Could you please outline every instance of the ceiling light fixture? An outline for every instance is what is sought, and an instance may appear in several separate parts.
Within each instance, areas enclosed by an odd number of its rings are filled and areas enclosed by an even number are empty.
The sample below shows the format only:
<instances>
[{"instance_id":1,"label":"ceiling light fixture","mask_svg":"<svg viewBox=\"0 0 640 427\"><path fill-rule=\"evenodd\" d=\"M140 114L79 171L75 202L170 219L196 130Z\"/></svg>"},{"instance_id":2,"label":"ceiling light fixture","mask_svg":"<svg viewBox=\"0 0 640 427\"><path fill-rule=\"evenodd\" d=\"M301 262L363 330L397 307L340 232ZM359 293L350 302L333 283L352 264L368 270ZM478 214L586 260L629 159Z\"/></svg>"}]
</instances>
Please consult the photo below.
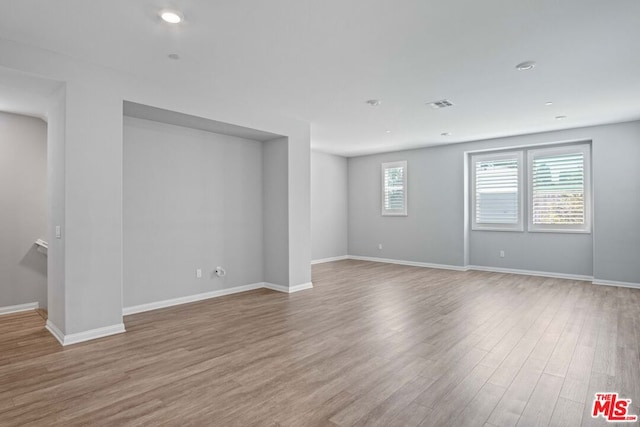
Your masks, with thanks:
<instances>
[{"instance_id":1,"label":"ceiling light fixture","mask_svg":"<svg viewBox=\"0 0 640 427\"><path fill-rule=\"evenodd\" d=\"M446 99L436 101L426 102L426 105L428 105L435 109L438 109L450 107L454 105L452 102Z\"/></svg>"},{"instance_id":2,"label":"ceiling light fixture","mask_svg":"<svg viewBox=\"0 0 640 427\"><path fill-rule=\"evenodd\" d=\"M161 14L160 15L161 19L168 23L175 24L179 23L183 20L183 16L179 12L170 10L164 10L159 13Z\"/></svg>"},{"instance_id":3,"label":"ceiling light fixture","mask_svg":"<svg viewBox=\"0 0 640 427\"><path fill-rule=\"evenodd\" d=\"M381 103L382 102L378 99L370 99L365 102L371 106L379 106Z\"/></svg>"},{"instance_id":4,"label":"ceiling light fixture","mask_svg":"<svg viewBox=\"0 0 640 427\"><path fill-rule=\"evenodd\" d=\"M552 103L554 102L549 101L545 102L546 107L547 106L550 106L554 104Z\"/></svg>"},{"instance_id":5,"label":"ceiling light fixture","mask_svg":"<svg viewBox=\"0 0 640 427\"><path fill-rule=\"evenodd\" d=\"M534 61L526 61L516 65L516 69L520 71L525 71L532 70L534 67L535 69L536 64Z\"/></svg>"},{"instance_id":6,"label":"ceiling light fixture","mask_svg":"<svg viewBox=\"0 0 640 427\"><path fill-rule=\"evenodd\" d=\"M561 115L560 116L556 116L555 119L558 120L563 120L567 118L567 116Z\"/></svg>"},{"instance_id":7,"label":"ceiling light fixture","mask_svg":"<svg viewBox=\"0 0 640 427\"><path fill-rule=\"evenodd\" d=\"M180 56L176 53L172 53L168 55L168 59L169 58L173 60L177 60L180 59Z\"/></svg>"},{"instance_id":8,"label":"ceiling light fixture","mask_svg":"<svg viewBox=\"0 0 640 427\"><path fill-rule=\"evenodd\" d=\"M390 130L385 130L385 133L389 134L393 132Z\"/></svg>"},{"instance_id":9,"label":"ceiling light fixture","mask_svg":"<svg viewBox=\"0 0 640 427\"><path fill-rule=\"evenodd\" d=\"M441 136L449 136L452 134L449 132L445 132L441 133Z\"/></svg>"}]
</instances>

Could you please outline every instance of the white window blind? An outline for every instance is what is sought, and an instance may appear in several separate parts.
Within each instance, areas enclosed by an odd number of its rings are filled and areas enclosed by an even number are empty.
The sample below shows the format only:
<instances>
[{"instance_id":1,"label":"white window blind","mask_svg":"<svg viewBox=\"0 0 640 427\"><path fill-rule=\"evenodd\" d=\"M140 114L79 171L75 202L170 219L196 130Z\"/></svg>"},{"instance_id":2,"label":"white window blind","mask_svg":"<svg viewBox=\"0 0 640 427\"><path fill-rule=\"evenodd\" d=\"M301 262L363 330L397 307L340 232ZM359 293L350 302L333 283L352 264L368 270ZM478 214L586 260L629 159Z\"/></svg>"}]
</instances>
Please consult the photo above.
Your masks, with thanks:
<instances>
[{"instance_id":1,"label":"white window blind","mask_svg":"<svg viewBox=\"0 0 640 427\"><path fill-rule=\"evenodd\" d=\"M522 181L521 177L522 171L522 152L517 152L510 153L477 155L472 157L473 191L472 203L473 211L473 229L522 230Z\"/></svg>"},{"instance_id":2,"label":"white window blind","mask_svg":"<svg viewBox=\"0 0 640 427\"><path fill-rule=\"evenodd\" d=\"M589 150L587 145L572 146L534 150L529 151L530 187L530 231L578 231L584 232L590 230L588 196L589 170L588 166Z\"/></svg>"},{"instance_id":3,"label":"white window blind","mask_svg":"<svg viewBox=\"0 0 640 427\"><path fill-rule=\"evenodd\" d=\"M407 161L383 163L381 171L382 179L382 215L407 215Z\"/></svg>"}]
</instances>

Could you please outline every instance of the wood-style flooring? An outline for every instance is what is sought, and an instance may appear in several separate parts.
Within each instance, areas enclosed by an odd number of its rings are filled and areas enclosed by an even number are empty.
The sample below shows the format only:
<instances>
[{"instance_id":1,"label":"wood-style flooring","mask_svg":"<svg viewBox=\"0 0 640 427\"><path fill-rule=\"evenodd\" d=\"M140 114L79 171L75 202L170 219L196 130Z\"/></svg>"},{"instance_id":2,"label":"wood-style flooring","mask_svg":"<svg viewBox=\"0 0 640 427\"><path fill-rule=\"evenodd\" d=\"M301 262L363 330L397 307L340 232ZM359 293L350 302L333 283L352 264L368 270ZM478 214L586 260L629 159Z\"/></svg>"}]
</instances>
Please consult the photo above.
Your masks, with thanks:
<instances>
[{"instance_id":1,"label":"wood-style flooring","mask_svg":"<svg viewBox=\"0 0 640 427\"><path fill-rule=\"evenodd\" d=\"M349 260L313 266L314 289L289 295L264 289L125 317L127 333L64 348L45 330L43 318L34 311L0 317L0 425L5 426L172 426L571 426L612 425L590 417L594 392L614 391L633 400L632 413L640 415L640 290L600 286L586 282L483 272L456 272Z\"/></svg>"}]
</instances>

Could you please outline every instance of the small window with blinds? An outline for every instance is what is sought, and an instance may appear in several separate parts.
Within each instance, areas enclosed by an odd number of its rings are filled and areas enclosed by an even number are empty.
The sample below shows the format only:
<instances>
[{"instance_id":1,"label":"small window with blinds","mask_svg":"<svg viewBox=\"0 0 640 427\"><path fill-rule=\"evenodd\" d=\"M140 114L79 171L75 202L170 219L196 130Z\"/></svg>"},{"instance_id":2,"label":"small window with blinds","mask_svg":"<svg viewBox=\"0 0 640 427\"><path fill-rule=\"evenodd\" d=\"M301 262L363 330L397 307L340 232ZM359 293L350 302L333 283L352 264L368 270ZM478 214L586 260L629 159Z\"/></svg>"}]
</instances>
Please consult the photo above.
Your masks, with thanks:
<instances>
[{"instance_id":1,"label":"small window with blinds","mask_svg":"<svg viewBox=\"0 0 640 427\"><path fill-rule=\"evenodd\" d=\"M528 154L529 186L529 231L568 232L590 232L591 228L590 213L590 150L588 144L581 144L550 148L529 150Z\"/></svg>"},{"instance_id":2,"label":"small window with blinds","mask_svg":"<svg viewBox=\"0 0 640 427\"><path fill-rule=\"evenodd\" d=\"M472 229L477 230L517 231L523 231L522 208L523 202L522 179L522 151L516 152L481 154L471 156L472 180Z\"/></svg>"},{"instance_id":3,"label":"small window with blinds","mask_svg":"<svg viewBox=\"0 0 640 427\"><path fill-rule=\"evenodd\" d=\"M381 212L383 216L407 216L407 161L400 161L398 162L382 163L381 173L382 183L382 192L381 196L382 202L382 210Z\"/></svg>"}]
</instances>

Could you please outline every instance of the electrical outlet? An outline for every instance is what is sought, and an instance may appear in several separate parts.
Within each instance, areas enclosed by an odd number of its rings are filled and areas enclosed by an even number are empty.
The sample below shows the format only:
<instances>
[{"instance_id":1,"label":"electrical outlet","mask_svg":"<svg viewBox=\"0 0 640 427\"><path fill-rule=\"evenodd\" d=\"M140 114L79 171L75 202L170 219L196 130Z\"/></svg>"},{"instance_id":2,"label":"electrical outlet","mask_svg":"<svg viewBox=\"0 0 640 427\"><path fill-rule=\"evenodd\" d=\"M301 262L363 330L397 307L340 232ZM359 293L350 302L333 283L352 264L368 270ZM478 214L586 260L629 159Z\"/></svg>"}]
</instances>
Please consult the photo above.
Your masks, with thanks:
<instances>
[{"instance_id":1,"label":"electrical outlet","mask_svg":"<svg viewBox=\"0 0 640 427\"><path fill-rule=\"evenodd\" d=\"M379 243L378 245L378 249L381 250L383 249L382 243Z\"/></svg>"},{"instance_id":2,"label":"electrical outlet","mask_svg":"<svg viewBox=\"0 0 640 427\"><path fill-rule=\"evenodd\" d=\"M500 257L503 258L505 257L505 252L504 250L500 250Z\"/></svg>"},{"instance_id":3,"label":"electrical outlet","mask_svg":"<svg viewBox=\"0 0 640 427\"><path fill-rule=\"evenodd\" d=\"M201 277L202 279L202 269L196 269L196 278L200 279Z\"/></svg>"}]
</instances>

